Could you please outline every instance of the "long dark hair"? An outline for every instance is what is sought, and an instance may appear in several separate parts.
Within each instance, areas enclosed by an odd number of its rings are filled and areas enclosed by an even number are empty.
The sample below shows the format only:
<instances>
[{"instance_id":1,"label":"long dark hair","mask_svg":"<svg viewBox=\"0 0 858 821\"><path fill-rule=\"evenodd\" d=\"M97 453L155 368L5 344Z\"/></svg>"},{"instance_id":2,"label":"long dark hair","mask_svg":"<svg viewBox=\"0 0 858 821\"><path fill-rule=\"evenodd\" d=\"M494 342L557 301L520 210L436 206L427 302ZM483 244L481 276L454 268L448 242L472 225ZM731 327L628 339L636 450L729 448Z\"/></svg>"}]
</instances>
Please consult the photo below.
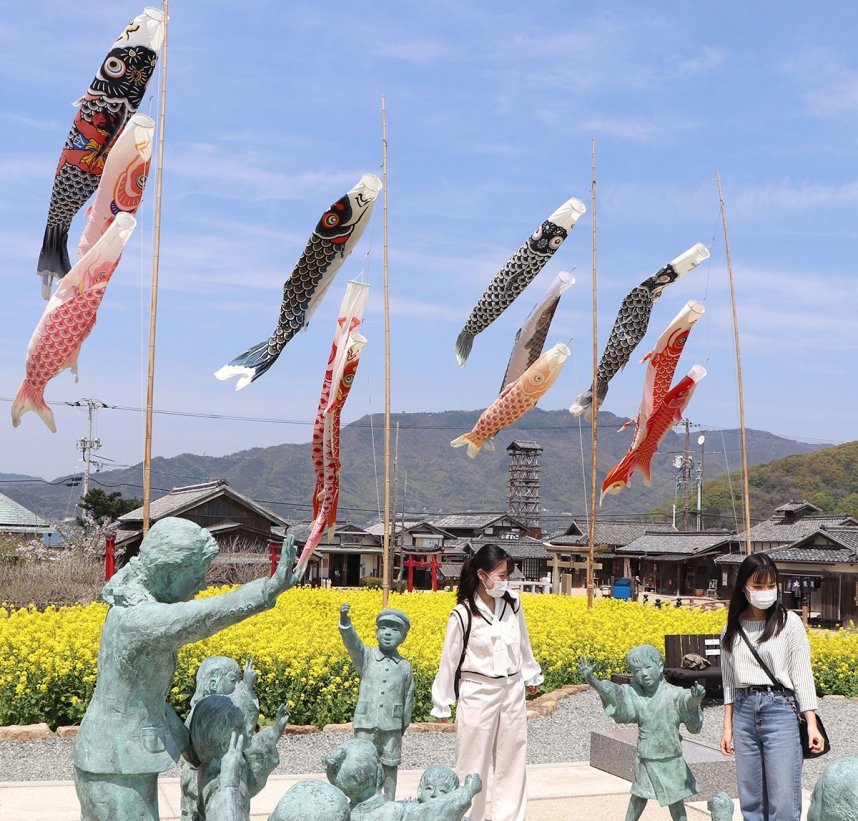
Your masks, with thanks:
<instances>
[{"instance_id":1,"label":"long dark hair","mask_svg":"<svg viewBox=\"0 0 858 821\"><path fill-rule=\"evenodd\" d=\"M498 545L489 543L482 546L475 554L465 559L462 567L457 594L457 604L467 603L472 613L478 614L475 597L479 580L477 571L482 570L489 574L501 563L506 562L507 570L510 575L515 567L509 554ZM515 601L507 591L502 598L514 607Z\"/></svg>"},{"instance_id":2,"label":"long dark hair","mask_svg":"<svg viewBox=\"0 0 858 821\"><path fill-rule=\"evenodd\" d=\"M744 589L749 580L756 574L766 581L773 581L777 587L779 580L779 574L776 564L767 554L759 552L748 555L739 567L734 589L729 605L726 630L722 640L722 648L728 652L732 652L733 643L738 633L739 621L742 614L750 605ZM786 622L787 612L781 601L778 600L766 610L765 627L759 641L764 642L781 632Z\"/></svg>"}]
</instances>

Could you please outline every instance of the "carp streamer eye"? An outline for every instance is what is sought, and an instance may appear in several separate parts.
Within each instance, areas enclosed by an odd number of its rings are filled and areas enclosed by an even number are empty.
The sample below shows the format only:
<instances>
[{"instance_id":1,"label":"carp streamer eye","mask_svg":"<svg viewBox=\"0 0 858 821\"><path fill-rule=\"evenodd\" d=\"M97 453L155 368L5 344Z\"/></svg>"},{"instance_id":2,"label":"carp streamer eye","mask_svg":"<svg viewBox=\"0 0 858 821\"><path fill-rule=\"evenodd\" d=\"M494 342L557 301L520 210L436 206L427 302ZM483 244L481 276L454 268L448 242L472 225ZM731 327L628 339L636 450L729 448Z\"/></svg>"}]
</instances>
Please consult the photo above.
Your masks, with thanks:
<instances>
[{"instance_id":1,"label":"carp streamer eye","mask_svg":"<svg viewBox=\"0 0 858 821\"><path fill-rule=\"evenodd\" d=\"M322 219L322 224L327 228L333 228L337 227L340 223L340 215L332 212L327 212Z\"/></svg>"},{"instance_id":2,"label":"carp streamer eye","mask_svg":"<svg viewBox=\"0 0 858 821\"><path fill-rule=\"evenodd\" d=\"M125 74L126 68L125 62L117 57L108 57L105 61L103 68L104 73L109 77L114 78L122 77Z\"/></svg>"},{"instance_id":3,"label":"carp streamer eye","mask_svg":"<svg viewBox=\"0 0 858 821\"><path fill-rule=\"evenodd\" d=\"M354 374L344 375L343 381L346 386L350 386L353 383L354 379Z\"/></svg>"},{"instance_id":4,"label":"carp streamer eye","mask_svg":"<svg viewBox=\"0 0 858 821\"><path fill-rule=\"evenodd\" d=\"M564 238L558 235L551 238L548 243L549 248L553 250L557 250L563 242Z\"/></svg>"}]
</instances>

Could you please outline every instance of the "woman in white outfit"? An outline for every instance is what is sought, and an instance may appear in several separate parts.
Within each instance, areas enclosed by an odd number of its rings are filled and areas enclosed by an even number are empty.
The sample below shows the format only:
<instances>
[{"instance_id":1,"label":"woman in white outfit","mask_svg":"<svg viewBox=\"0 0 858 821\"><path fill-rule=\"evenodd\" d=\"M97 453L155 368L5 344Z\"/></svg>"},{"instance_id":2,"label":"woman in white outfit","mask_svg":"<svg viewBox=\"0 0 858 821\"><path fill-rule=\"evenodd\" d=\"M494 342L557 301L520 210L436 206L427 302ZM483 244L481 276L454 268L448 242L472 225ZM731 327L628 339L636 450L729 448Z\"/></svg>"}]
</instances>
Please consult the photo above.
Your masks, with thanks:
<instances>
[{"instance_id":1,"label":"woman in white outfit","mask_svg":"<svg viewBox=\"0 0 858 821\"><path fill-rule=\"evenodd\" d=\"M534 659L519 597L508 589L508 578L513 566L510 556L499 545L487 544L463 564L457 595L457 604L449 617L438 674L432 686L433 714L440 722L448 721L452 704L456 701L456 770L461 780L471 773L479 773L485 786L472 802L469 818L473 821L484 821L489 767L493 762L494 778L492 786L492 821L524 821L526 805L526 761L527 731L525 691L534 695L543 681L540 665Z\"/></svg>"}]
</instances>

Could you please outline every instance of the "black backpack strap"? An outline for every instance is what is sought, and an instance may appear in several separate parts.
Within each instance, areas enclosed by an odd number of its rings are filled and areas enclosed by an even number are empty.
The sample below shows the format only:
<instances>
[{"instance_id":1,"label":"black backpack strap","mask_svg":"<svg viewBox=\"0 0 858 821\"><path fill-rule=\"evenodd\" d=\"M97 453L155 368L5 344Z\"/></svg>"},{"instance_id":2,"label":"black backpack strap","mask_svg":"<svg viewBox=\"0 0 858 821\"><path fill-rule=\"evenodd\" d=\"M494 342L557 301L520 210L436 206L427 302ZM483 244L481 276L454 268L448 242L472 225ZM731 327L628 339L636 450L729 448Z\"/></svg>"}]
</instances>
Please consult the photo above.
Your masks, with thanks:
<instances>
[{"instance_id":1,"label":"black backpack strap","mask_svg":"<svg viewBox=\"0 0 858 821\"><path fill-rule=\"evenodd\" d=\"M458 608L454 608L453 612L459 620L463 633L463 644L461 654L454 677L454 694L458 702L462 668L466 654L471 629L472 619L472 615L467 605L463 608L467 616L467 626Z\"/></svg>"}]
</instances>

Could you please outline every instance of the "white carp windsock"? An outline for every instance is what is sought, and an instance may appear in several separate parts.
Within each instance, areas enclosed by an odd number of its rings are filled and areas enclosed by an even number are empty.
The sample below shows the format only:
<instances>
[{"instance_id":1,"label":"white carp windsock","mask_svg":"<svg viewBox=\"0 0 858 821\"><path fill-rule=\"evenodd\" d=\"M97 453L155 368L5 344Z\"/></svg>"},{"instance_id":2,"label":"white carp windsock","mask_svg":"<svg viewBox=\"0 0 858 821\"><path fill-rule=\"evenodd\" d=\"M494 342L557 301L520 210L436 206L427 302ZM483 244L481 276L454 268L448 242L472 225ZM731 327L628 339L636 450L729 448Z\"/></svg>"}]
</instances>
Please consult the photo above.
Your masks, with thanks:
<instances>
[{"instance_id":1,"label":"white carp windsock","mask_svg":"<svg viewBox=\"0 0 858 821\"><path fill-rule=\"evenodd\" d=\"M593 412L601 406L607 393L609 382L628 362L633 351L643 338L646 333L652 308L665 288L679 279L709 257L709 251L703 244L697 243L633 289L622 302L609 338L598 365L595 383L591 388L579 395L569 409L572 414L577 416L583 413L586 419L591 420Z\"/></svg>"},{"instance_id":2,"label":"white carp windsock","mask_svg":"<svg viewBox=\"0 0 858 821\"><path fill-rule=\"evenodd\" d=\"M495 276L473 309L463 329L456 340L455 349L457 361L463 367L472 348L474 337L490 325L521 293L524 289L537 275L571 232L576 222L586 211L583 201L571 197L550 215Z\"/></svg>"},{"instance_id":3,"label":"white carp windsock","mask_svg":"<svg viewBox=\"0 0 858 821\"><path fill-rule=\"evenodd\" d=\"M518 379L527 368L531 366L541 354L561 295L575 283L575 279L570 272L561 271L557 275L542 298L528 316L521 328L517 332L511 354L501 387L501 392L508 385Z\"/></svg>"},{"instance_id":4,"label":"white carp windsock","mask_svg":"<svg viewBox=\"0 0 858 821\"><path fill-rule=\"evenodd\" d=\"M638 414L635 424L632 447L636 447L645 435L647 422L653 411L669 392L675 371L693 326L705 312L705 308L701 302L690 300L682 309L662 333L651 350L641 361L647 363L643 392ZM622 425L620 431L633 424L631 420Z\"/></svg>"},{"instance_id":5,"label":"white carp windsock","mask_svg":"<svg viewBox=\"0 0 858 821\"><path fill-rule=\"evenodd\" d=\"M380 178L372 174L365 174L354 187L336 202L323 214L290 276L284 284L280 314L276 328L270 338L252 347L218 370L214 375L221 380L238 377L235 389L240 390L266 372L276 360L284 347L299 331L304 329L345 259L352 252L367 224L381 186Z\"/></svg>"},{"instance_id":6,"label":"white carp windsock","mask_svg":"<svg viewBox=\"0 0 858 821\"><path fill-rule=\"evenodd\" d=\"M163 44L165 28L163 11L149 6L124 28L103 60L87 91L77 103L77 112L60 156L55 176L43 242L36 272L42 279L42 295L49 300L52 279L64 277L71 268L67 246L68 232L72 219L97 188L108 156L124 126L140 105L156 65L158 53Z\"/></svg>"},{"instance_id":7,"label":"white carp windsock","mask_svg":"<svg viewBox=\"0 0 858 821\"><path fill-rule=\"evenodd\" d=\"M93 203L87 210L87 221L78 244L78 258L84 255L100 237L121 211L135 215L141 202L149 170L155 121L147 115L138 113L132 116L113 146L105 164Z\"/></svg>"},{"instance_id":8,"label":"white carp windsock","mask_svg":"<svg viewBox=\"0 0 858 821\"><path fill-rule=\"evenodd\" d=\"M485 410L471 431L451 441L452 448L468 445L467 453L470 458L474 458L484 445L491 451L493 437L502 429L510 425L536 405L539 400L555 382L564 363L571 353L567 345L560 342L539 357L516 381L505 388L491 406Z\"/></svg>"},{"instance_id":9,"label":"white carp windsock","mask_svg":"<svg viewBox=\"0 0 858 821\"><path fill-rule=\"evenodd\" d=\"M136 225L135 217L126 213L120 213L93 247L74 265L63 279L48 303L29 343L26 359L26 375L12 404L11 413L13 426L18 427L23 413L33 410L52 432L56 431L53 413L44 400L44 389L48 381L66 368L70 368L77 382L77 362L81 346L95 324L97 312L109 281L120 260L122 252Z\"/></svg>"}]
</instances>

